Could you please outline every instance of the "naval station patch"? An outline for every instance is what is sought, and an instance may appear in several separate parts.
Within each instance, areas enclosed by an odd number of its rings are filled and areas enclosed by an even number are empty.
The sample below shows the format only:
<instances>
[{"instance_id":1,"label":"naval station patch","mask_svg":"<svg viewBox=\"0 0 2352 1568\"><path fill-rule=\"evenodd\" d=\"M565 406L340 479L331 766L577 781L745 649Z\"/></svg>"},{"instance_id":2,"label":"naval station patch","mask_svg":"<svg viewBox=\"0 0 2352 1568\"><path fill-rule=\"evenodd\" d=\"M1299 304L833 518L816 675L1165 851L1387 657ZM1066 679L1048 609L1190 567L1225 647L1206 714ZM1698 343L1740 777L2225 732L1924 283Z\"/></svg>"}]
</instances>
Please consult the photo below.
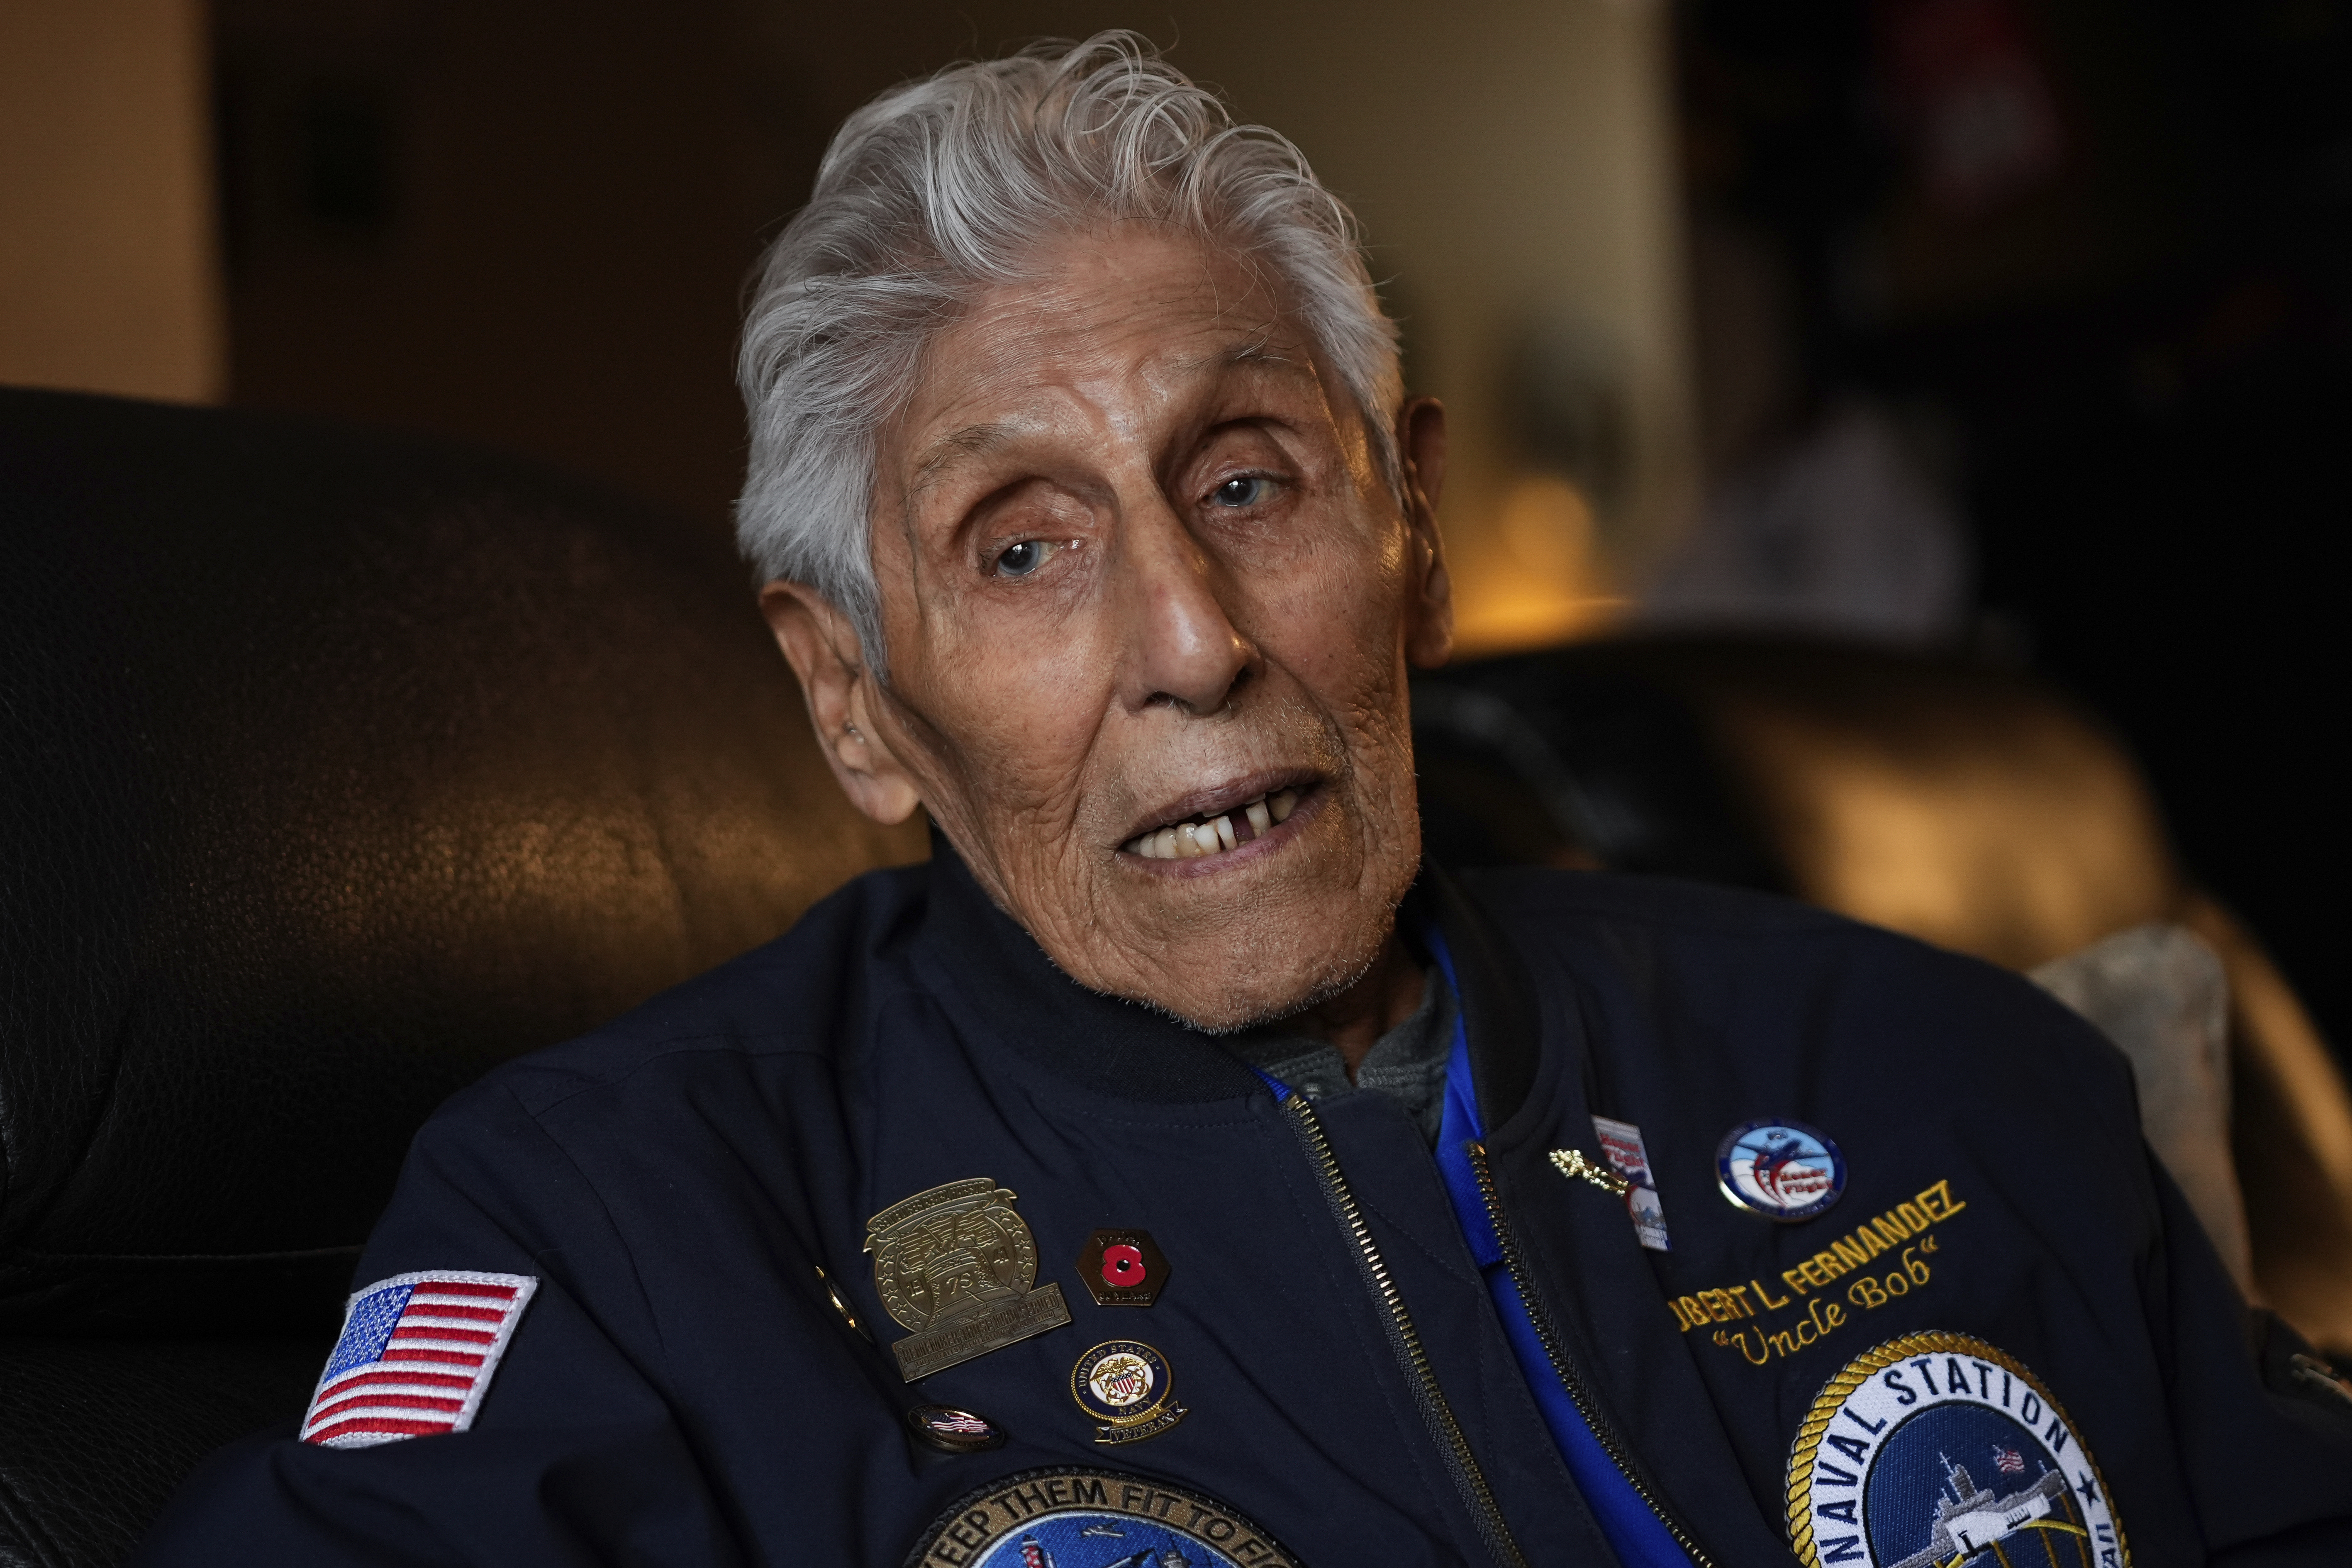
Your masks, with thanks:
<instances>
[{"instance_id":1,"label":"naval station patch","mask_svg":"<svg viewBox=\"0 0 2352 1568\"><path fill-rule=\"evenodd\" d=\"M1798 1431L1788 1473L1788 1525L1796 1555L1810 1568L1849 1563L1863 1568L1943 1568L1982 1561L2016 1568L2129 1568L2124 1533L2096 1463L2051 1393L2021 1363L1990 1343L1957 1332L1926 1331L1886 1342L1851 1363L1824 1386Z\"/></svg>"},{"instance_id":2,"label":"naval station patch","mask_svg":"<svg viewBox=\"0 0 2352 1568\"><path fill-rule=\"evenodd\" d=\"M1213 1499L1146 1477L1063 1466L1020 1472L973 1490L942 1511L905 1562L905 1568L1298 1568L1297 1561L1248 1520Z\"/></svg>"}]
</instances>

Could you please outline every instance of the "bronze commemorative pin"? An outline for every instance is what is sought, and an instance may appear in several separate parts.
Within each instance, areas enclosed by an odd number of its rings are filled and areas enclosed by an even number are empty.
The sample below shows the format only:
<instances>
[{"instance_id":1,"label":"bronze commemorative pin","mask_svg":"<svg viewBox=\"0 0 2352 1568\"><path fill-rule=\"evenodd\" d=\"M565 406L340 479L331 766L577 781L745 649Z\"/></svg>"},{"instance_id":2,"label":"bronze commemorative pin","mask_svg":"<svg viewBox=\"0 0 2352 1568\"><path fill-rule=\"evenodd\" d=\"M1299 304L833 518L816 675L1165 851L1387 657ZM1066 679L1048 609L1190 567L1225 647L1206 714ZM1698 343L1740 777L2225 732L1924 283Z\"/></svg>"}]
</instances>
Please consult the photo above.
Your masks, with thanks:
<instances>
[{"instance_id":1,"label":"bronze commemorative pin","mask_svg":"<svg viewBox=\"0 0 2352 1568\"><path fill-rule=\"evenodd\" d=\"M972 1178L935 1187L900 1201L869 1219L865 1250L873 1256L876 1289L887 1310L910 1334L891 1346L908 1384L1072 1321L1058 1284L1035 1287L1036 1252L1029 1228L1011 1206L1016 1195L990 1178Z\"/></svg>"}]
</instances>

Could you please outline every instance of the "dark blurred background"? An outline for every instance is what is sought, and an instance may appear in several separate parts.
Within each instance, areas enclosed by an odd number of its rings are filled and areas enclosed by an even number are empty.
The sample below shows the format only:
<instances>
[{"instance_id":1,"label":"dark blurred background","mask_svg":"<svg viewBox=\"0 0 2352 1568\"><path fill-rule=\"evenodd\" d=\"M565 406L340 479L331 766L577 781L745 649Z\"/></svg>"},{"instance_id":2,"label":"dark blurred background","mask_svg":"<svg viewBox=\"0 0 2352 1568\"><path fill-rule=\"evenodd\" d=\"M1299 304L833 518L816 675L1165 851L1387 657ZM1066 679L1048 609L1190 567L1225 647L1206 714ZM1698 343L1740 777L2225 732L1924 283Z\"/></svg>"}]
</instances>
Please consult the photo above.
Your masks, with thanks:
<instances>
[{"instance_id":1,"label":"dark blurred background","mask_svg":"<svg viewBox=\"0 0 2352 1568\"><path fill-rule=\"evenodd\" d=\"M810 6L753 0L23 0L0 30L0 379L224 401L427 431L551 459L666 505L686 528L723 530L742 454L730 352L744 273L804 191L831 126L890 81L1027 37L1131 25L1298 141L1365 216L1420 384L1454 403L1465 451L1446 514L1474 654L1650 623L1792 628L2026 665L2110 719L2150 771L2186 864L2263 935L2336 1041L2351 1038L2351 852L2333 748L2347 667L2335 570L2352 510L2352 0L1590 0L1448 6L1030 4Z\"/></svg>"},{"instance_id":2,"label":"dark blurred background","mask_svg":"<svg viewBox=\"0 0 2352 1568\"><path fill-rule=\"evenodd\" d=\"M1966 636L1989 656L2021 660L2074 691L2118 726L2153 777L2185 862L2263 932L2338 1046L2352 1035L2345 898L2352 855L2336 748L2352 662L2340 593L2352 488L2352 6L2336 0L1885 0L1878 5L1695 0L1678 13L1677 93L1702 332L1701 388L1728 401L1737 371L1709 364L1706 289L1767 296L1784 374L1717 430L1766 446L1844 397L1871 396L1932 431L1975 557Z\"/></svg>"}]
</instances>

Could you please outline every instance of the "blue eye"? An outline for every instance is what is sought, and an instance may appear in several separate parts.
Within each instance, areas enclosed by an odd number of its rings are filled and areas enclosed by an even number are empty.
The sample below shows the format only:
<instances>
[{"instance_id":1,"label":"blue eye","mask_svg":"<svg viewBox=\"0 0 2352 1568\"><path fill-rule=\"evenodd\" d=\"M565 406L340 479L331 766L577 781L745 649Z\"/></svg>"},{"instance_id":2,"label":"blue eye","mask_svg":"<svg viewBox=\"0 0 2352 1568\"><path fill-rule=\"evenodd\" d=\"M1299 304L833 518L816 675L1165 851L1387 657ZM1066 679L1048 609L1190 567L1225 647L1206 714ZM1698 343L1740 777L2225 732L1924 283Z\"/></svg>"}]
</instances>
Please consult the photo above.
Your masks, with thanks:
<instances>
[{"instance_id":1,"label":"blue eye","mask_svg":"<svg viewBox=\"0 0 2352 1568\"><path fill-rule=\"evenodd\" d=\"M1045 541L1030 540L1017 542L1005 549L996 559L995 569L1001 574L1013 577L1021 577L1032 574L1045 562L1050 552L1050 546Z\"/></svg>"},{"instance_id":2,"label":"blue eye","mask_svg":"<svg viewBox=\"0 0 2352 1568\"><path fill-rule=\"evenodd\" d=\"M1261 476L1237 476L1224 481L1212 492L1212 500L1217 505L1231 509L1240 509L1264 500L1272 488L1272 481Z\"/></svg>"}]
</instances>

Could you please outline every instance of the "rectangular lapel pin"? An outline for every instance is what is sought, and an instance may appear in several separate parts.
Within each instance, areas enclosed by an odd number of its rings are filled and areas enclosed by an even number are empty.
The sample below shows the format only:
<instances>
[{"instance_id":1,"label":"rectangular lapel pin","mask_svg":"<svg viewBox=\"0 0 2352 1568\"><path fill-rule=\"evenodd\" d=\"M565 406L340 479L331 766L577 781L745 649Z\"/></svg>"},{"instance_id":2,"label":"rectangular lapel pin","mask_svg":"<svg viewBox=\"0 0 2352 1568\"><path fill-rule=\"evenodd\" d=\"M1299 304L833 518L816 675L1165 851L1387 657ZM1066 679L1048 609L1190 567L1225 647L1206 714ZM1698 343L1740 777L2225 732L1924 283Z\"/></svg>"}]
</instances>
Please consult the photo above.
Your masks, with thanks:
<instances>
[{"instance_id":1,"label":"rectangular lapel pin","mask_svg":"<svg viewBox=\"0 0 2352 1568\"><path fill-rule=\"evenodd\" d=\"M1664 1252L1671 1249L1661 1201L1638 1126L1595 1115L1592 1121L1604 1157L1612 1169L1628 1183L1625 1200L1639 1243L1644 1248Z\"/></svg>"}]
</instances>

